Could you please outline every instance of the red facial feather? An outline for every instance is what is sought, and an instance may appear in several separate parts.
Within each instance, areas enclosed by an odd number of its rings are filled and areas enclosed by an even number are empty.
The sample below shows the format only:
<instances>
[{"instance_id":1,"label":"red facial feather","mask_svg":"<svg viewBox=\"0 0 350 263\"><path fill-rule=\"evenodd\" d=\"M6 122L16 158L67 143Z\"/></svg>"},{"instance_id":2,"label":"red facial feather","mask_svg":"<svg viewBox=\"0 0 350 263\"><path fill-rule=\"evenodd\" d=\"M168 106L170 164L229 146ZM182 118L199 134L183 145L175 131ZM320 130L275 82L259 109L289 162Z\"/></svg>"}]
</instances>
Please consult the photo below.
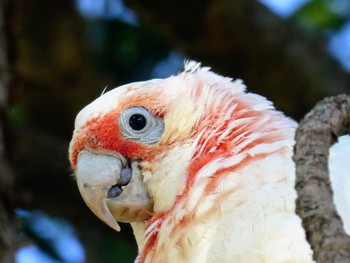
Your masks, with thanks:
<instances>
[{"instance_id":1,"label":"red facial feather","mask_svg":"<svg viewBox=\"0 0 350 263\"><path fill-rule=\"evenodd\" d=\"M73 168L75 168L79 152L84 148L86 148L98 152L106 152L115 153L117 152L126 157L133 159L151 160L159 154L160 150L158 146L153 146L147 145L134 141L123 138L119 131L118 115L117 111L112 111L104 115L93 118L86 123L75 136L73 146L72 144L71 159Z\"/></svg>"}]
</instances>

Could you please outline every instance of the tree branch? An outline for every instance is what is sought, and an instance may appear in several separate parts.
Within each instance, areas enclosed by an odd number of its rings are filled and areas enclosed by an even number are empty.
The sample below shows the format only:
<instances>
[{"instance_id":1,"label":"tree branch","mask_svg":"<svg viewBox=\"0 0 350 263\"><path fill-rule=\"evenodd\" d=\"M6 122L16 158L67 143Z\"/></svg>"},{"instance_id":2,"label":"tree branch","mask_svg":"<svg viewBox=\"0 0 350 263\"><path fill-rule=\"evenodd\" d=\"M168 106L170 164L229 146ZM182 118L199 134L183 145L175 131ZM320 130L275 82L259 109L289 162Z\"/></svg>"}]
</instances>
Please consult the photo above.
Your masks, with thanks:
<instances>
[{"instance_id":1,"label":"tree branch","mask_svg":"<svg viewBox=\"0 0 350 263\"><path fill-rule=\"evenodd\" d=\"M297 131L294 158L296 165L296 189L298 193L296 213L302 218L303 227L306 231L306 236L308 241L311 245L314 252L314 258L318 263L339 262L349 262L350 254L350 238L344 231L342 222L336 211L333 201L333 197L328 171L328 152L330 147L336 138L350 131L350 95L338 95L340 96L325 99L314 107L305 117L301 122Z\"/></svg>"}]
</instances>

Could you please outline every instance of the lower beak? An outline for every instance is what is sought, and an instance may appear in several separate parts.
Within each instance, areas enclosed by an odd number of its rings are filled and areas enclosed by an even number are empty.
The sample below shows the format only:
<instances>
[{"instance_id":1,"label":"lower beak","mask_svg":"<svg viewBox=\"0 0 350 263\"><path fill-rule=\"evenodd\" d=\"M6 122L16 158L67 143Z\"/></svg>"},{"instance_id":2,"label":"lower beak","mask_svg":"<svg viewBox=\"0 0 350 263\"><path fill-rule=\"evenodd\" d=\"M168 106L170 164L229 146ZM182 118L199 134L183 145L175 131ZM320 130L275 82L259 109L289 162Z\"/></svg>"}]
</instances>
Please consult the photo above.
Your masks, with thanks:
<instances>
[{"instance_id":1,"label":"lower beak","mask_svg":"<svg viewBox=\"0 0 350 263\"><path fill-rule=\"evenodd\" d=\"M120 155L110 155L102 153L91 152L87 150L84 150L79 153L76 170L76 177L79 190L84 200L88 206L94 213L98 217L108 225L114 229L120 231L117 221L124 222L132 222L145 220L151 216L153 205L148 195L146 187L143 182L138 162L136 161L131 162L130 167L124 157Z\"/></svg>"}]
</instances>

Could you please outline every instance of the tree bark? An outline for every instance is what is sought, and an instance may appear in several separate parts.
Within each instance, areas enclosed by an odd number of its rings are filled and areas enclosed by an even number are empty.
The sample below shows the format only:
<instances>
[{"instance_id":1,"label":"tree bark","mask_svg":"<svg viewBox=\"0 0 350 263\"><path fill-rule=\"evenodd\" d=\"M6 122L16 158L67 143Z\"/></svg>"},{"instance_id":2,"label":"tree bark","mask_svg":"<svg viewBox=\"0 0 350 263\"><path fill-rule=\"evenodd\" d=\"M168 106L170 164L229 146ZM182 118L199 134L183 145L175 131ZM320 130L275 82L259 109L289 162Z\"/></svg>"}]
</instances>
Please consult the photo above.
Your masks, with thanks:
<instances>
[{"instance_id":1,"label":"tree bark","mask_svg":"<svg viewBox=\"0 0 350 263\"><path fill-rule=\"evenodd\" d=\"M314 252L314 258L318 263L339 262L349 262L350 254L350 237L345 234L342 222L336 211L333 201L333 197L328 171L328 152L330 147L334 142L336 138L350 131L350 95L338 95L340 96L328 98L317 104L305 117L301 122L296 133L296 141L294 159L296 166L296 189L298 194L296 211L302 219L303 226L306 231L306 236Z\"/></svg>"},{"instance_id":2,"label":"tree bark","mask_svg":"<svg viewBox=\"0 0 350 263\"><path fill-rule=\"evenodd\" d=\"M326 97L348 92L350 84L350 76L340 67L338 63L329 57L324 39L317 39L297 28L291 21L283 20L272 13L264 6L255 0L238 0L234 1L224 0L180 0L176 1L162 0L125 0L125 3L135 11L141 20L156 30L167 39L171 46L180 51L188 58L199 60L216 71L231 77L243 79L249 90L264 95L273 101L277 107L290 116L299 119L317 102Z\"/></svg>"}]
</instances>

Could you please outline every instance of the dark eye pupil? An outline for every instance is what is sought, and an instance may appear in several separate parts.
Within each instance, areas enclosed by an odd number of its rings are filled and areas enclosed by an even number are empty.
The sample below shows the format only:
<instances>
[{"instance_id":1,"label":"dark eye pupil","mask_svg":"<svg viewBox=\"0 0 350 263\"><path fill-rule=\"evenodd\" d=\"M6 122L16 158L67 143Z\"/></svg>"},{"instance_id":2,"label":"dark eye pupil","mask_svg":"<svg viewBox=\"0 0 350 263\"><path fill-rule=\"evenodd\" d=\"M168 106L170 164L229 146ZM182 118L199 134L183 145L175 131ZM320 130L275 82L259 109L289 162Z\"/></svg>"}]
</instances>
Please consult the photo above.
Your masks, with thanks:
<instances>
[{"instance_id":1,"label":"dark eye pupil","mask_svg":"<svg viewBox=\"0 0 350 263\"><path fill-rule=\"evenodd\" d=\"M135 114L130 117L129 122L130 127L135 130L141 130L145 127L147 123L146 119L143 115L139 114Z\"/></svg>"}]
</instances>

